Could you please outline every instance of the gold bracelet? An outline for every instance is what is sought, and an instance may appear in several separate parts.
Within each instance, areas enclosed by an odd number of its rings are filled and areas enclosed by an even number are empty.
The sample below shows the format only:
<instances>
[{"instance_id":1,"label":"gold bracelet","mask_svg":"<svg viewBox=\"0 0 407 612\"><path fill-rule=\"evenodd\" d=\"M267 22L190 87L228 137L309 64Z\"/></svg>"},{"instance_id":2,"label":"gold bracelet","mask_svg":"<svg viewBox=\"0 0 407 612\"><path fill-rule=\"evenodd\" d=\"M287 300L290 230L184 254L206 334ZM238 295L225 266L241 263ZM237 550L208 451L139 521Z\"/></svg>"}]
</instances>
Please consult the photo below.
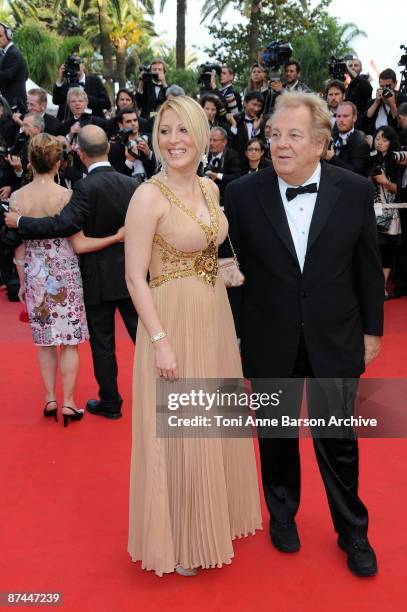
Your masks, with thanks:
<instances>
[{"instance_id":1,"label":"gold bracelet","mask_svg":"<svg viewBox=\"0 0 407 612\"><path fill-rule=\"evenodd\" d=\"M154 343L166 337L167 335L165 331L160 331L160 332L152 336L151 337L151 342Z\"/></svg>"}]
</instances>

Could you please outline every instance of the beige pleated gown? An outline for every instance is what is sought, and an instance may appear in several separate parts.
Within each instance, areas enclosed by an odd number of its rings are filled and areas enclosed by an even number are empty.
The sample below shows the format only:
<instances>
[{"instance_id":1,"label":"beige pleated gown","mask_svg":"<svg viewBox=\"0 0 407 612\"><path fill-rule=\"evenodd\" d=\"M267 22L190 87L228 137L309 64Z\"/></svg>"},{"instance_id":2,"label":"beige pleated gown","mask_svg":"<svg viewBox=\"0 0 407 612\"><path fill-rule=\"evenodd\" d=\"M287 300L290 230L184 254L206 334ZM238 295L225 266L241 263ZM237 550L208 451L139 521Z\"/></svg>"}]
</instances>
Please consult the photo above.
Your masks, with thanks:
<instances>
[{"instance_id":1,"label":"beige pleated gown","mask_svg":"<svg viewBox=\"0 0 407 612\"><path fill-rule=\"evenodd\" d=\"M128 551L133 561L141 560L143 569L154 570L159 576L172 571L179 564L186 568L211 568L229 564L233 556L232 539L252 533L261 527L259 492L252 438L160 438L156 436L156 372L153 346L147 333L140 321L137 334L133 381L133 440L131 465ZM227 236L227 220L218 205L209 194L203 180L199 181L210 212L211 224L207 226L176 198L162 182L152 178L153 183L163 192L171 204L169 212L159 224L153 243L150 267L150 285L158 315L177 357L180 378L242 378L242 370L233 320L223 279L217 275L217 247Z\"/></svg>"}]
</instances>

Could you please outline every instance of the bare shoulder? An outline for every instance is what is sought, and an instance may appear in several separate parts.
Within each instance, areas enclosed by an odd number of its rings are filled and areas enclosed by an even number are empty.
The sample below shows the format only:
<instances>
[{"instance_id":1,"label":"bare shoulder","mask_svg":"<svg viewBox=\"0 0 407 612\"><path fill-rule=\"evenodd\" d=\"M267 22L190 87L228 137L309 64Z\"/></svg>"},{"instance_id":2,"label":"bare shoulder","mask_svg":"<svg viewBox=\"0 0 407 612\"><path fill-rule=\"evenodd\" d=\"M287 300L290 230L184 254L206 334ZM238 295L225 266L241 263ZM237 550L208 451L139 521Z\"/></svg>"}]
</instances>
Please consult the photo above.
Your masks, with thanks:
<instances>
[{"instance_id":1,"label":"bare shoulder","mask_svg":"<svg viewBox=\"0 0 407 612\"><path fill-rule=\"evenodd\" d=\"M163 195L158 187L152 183L147 182L140 185L135 191L130 201L129 208L129 213L138 215L138 214L158 219L166 212L169 206L168 200Z\"/></svg>"},{"instance_id":2,"label":"bare shoulder","mask_svg":"<svg viewBox=\"0 0 407 612\"><path fill-rule=\"evenodd\" d=\"M206 177L202 178L203 183L208 190L210 194L215 200L219 205L220 192L218 187L214 181Z\"/></svg>"}]
</instances>

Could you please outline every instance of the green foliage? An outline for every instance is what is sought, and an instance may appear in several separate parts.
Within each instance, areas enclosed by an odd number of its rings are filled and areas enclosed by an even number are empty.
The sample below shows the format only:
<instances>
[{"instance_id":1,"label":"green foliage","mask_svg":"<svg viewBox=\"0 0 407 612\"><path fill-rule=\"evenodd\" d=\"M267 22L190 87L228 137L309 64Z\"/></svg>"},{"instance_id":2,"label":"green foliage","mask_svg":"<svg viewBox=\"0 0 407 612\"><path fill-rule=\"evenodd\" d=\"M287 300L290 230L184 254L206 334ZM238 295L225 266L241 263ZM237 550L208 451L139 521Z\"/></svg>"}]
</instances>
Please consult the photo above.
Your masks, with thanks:
<instances>
[{"instance_id":1,"label":"green foliage","mask_svg":"<svg viewBox=\"0 0 407 612\"><path fill-rule=\"evenodd\" d=\"M199 71L191 69L183 69L173 68L168 71L167 78L167 82L170 84L176 84L183 88L186 94L192 97L196 98L199 94L199 85L197 84L198 76Z\"/></svg>"},{"instance_id":2,"label":"green foliage","mask_svg":"<svg viewBox=\"0 0 407 612\"><path fill-rule=\"evenodd\" d=\"M337 18L329 16L327 9L332 0L322 0L312 8L309 1L296 0L278 1L265 0L262 5L258 46L259 51L274 39L292 43L294 50L293 57L301 62L302 68L301 78L315 90L320 90L328 76L327 64L331 56L341 57L344 53L352 52L351 43L356 36L366 35L353 24L340 24ZM213 40L212 47L205 49L212 59L234 66L237 72L237 85L243 89L247 85L250 69L247 62L249 47L249 25L244 23L230 27L224 22L218 22L208 27ZM250 3L234 0L235 7Z\"/></svg>"},{"instance_id":3,"label":"green foliage","mask_svg":"<svg viewBox=\"0 0 407 612\"><path fill-rule=\"evenodd\" d=\"M56 34L48 32L46 28L42 25L33 21L27 21L24 25L19 28L15 33L14 39L16 44L21 50L27 61L30 77L39 85L49 90L54 82L57 72L59 64L59 51L60 39Z\"/></svg>"}]
</instances>

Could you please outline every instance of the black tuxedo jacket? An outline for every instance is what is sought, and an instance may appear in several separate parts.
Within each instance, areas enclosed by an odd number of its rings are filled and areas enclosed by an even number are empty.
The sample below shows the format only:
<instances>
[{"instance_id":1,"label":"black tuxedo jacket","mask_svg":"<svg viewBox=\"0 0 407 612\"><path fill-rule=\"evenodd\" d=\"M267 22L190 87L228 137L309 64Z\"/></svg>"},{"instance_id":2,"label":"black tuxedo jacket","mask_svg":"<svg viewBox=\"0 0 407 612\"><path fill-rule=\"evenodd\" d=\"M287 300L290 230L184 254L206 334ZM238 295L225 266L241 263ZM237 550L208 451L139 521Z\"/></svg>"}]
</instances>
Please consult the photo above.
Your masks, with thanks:
<instances>
[{"instance_id":1,"label":"black tuxedo jacket","mask_svg":"<svg viewBox=\"0 0 407 612\"><path fill-rule=\"evenodd\" d=\"M19 232L24 239L62 237L70 236L82 229L88 237L105 237L113 234L124 224L128 205L137 185L136 181L115 171L110 167L99 167L91 171L87 177L76 182L71 200L63 209L60 214L53 217L38 218L21 217L19 223ZM82 254L79 258L83 282L85 304L96 305L106 301L113 301L129 297L125 279L124 243L116 243L100 251Z\"/></svg>"},{"instance_id":2,"label":"black tuxedo jacket","mask_svg":"<svg viewBox=\"0 0 407 612\"><path fill-rule=\"evenodd\" d=\"M137 92L136 97L137 106L141 109L141 117L146 119L150 119L150 113L156 111L166 100L166 92L169 87L162 87L161 86L157 97L155 87L157 86L153 83L147 83L143 85L143 93Z\"/></svg>"},{"instance_id":3,"label":"black tuxedo jacket","mask_svg":"<svg viewBox=\"0 0 407 612\"><path fill-rule=\"evenodd\" d=\"M45 132L52 135L57 133L60 126L60 122L58 118L53 116L53 115L46 113L45 113L43 117L45 126L44 127L44 132Z\"/></svg>"},{"instance_id":4,"label":"black tuxedo jacket","mask_svg":"<svg viewBox=\"0 0 407 612\"><path fill-rule=\"evenodd\" d=\"M225 206L230 225L229 233L245 277L241 318L241 342L244 372L246 377L289 377L292 373L302 331L304 335L312 370L316 377L358 377L364 370L364 333L381 337L383 330L383 311L384 291L375 217L373 209L374 188L370 181L358 175L322 162L321 181L310 228L304 268L301 272L279 190L277 175L271 167L244 177L229 184L225 194Z\"/></svg>"},{"instance_id":5,"label":"black tuxedo jacket","mask_svg":"<svg viewBox=\"0 0 407 612\"><path fill-rule=\"evenodd\" d=\"M352 102L356 105L359 115L363 114L367 109L369 105L371 99L372 93L372 87L369 81L363 76L359 75L351 81L346 91L346 100Z\"/></svg>"},{"instance_id":6,"label":"black tuxedo jacket","mask_svg":"<svg viewBox=\"0 0 407 612\"><path fill-rule=\"evenodd\" d=\"M231 145L239 154L241 164L243 164L246 158L245 153L246 148L249 141L248 133L245 121L245 115L244 111L240 113L235 115L235 119L237 124L237 134L233 134L231 131L230 142ZM264 129L260 127L260 131L254 136L264 139Z\"/></svg>"},{"instance_id":7,"label":"black tuxedo jacket","mask_svg":"<svg viewBox=\"0 0 407 612\"><path fill-rule=\"evenodd\" d=\"M82 122L81 127L89 124L96 125L100 127L106 131L107 120L85 113L83 113L80 119ZM79 121L71 115L66 121L61 122L55 132L56 135L61 135L66 136L68 135L73 124Z\"/></svg>"},{"instance_id":8,"label":"black tuxedo jacket","mask_svg":"<svg viewBox=\"0 0 407 612\"><path fill-rule=\"evenodd\" d=\"M367 176L370 164L370 148L366 141L365 134L359 130L355 130L347 139L346 145L342 146L337 157L336 155L331 159L329 163L357 173L363 176ZM338 133L334 131L334 139L338 138Z\"/></svg>"},{"instance_id":9,"label":"black tuxedo jacket","mask_svg":"<svg viewBox=\"0 0 407 612\"><path fill-rule=\"evenodd\" d=\"M88 106L92 111L92 115L97 117L104 118L104 109L110 109L111 103L106 90L101 80L98 76L86 74L84 89L88 97ZM66 100L68 89L68 84L64 83L63 85L59 86L55 84L53 90L53 103L59 106L57 118L61 121L65 119Z\"/></svg>"},{"instance_id":10,"label":"black tuxedo jacket","mask_svg":"<svg viewBox=\"0 0 407 612\"><path fill-rule=\"evenodd\" d=\"M223 174L222 179L215 181L220 191L220 204L223 205L224 193L226 186L232 181L240 177L242 173L239 156L235 150L227 147L224 151L217 168L213 171ZM208 157L209 164L211 164L212 156L211 152Z\"/></svg>"},{"instance_id":11,"label":"black tuxedo jacket","mask_svg":"<svg viewBox=\"0 0 407 612\"><path fill-rule=\"evenodd\" d=\"M13 44L7 51L0 61L0 89L1 93L6 99L10 106L20 104L26 107L27 98L26 93L26 88L25 84L28 77L28 71L26 62L20 50Z\"/></svg>"}]
</instances>

